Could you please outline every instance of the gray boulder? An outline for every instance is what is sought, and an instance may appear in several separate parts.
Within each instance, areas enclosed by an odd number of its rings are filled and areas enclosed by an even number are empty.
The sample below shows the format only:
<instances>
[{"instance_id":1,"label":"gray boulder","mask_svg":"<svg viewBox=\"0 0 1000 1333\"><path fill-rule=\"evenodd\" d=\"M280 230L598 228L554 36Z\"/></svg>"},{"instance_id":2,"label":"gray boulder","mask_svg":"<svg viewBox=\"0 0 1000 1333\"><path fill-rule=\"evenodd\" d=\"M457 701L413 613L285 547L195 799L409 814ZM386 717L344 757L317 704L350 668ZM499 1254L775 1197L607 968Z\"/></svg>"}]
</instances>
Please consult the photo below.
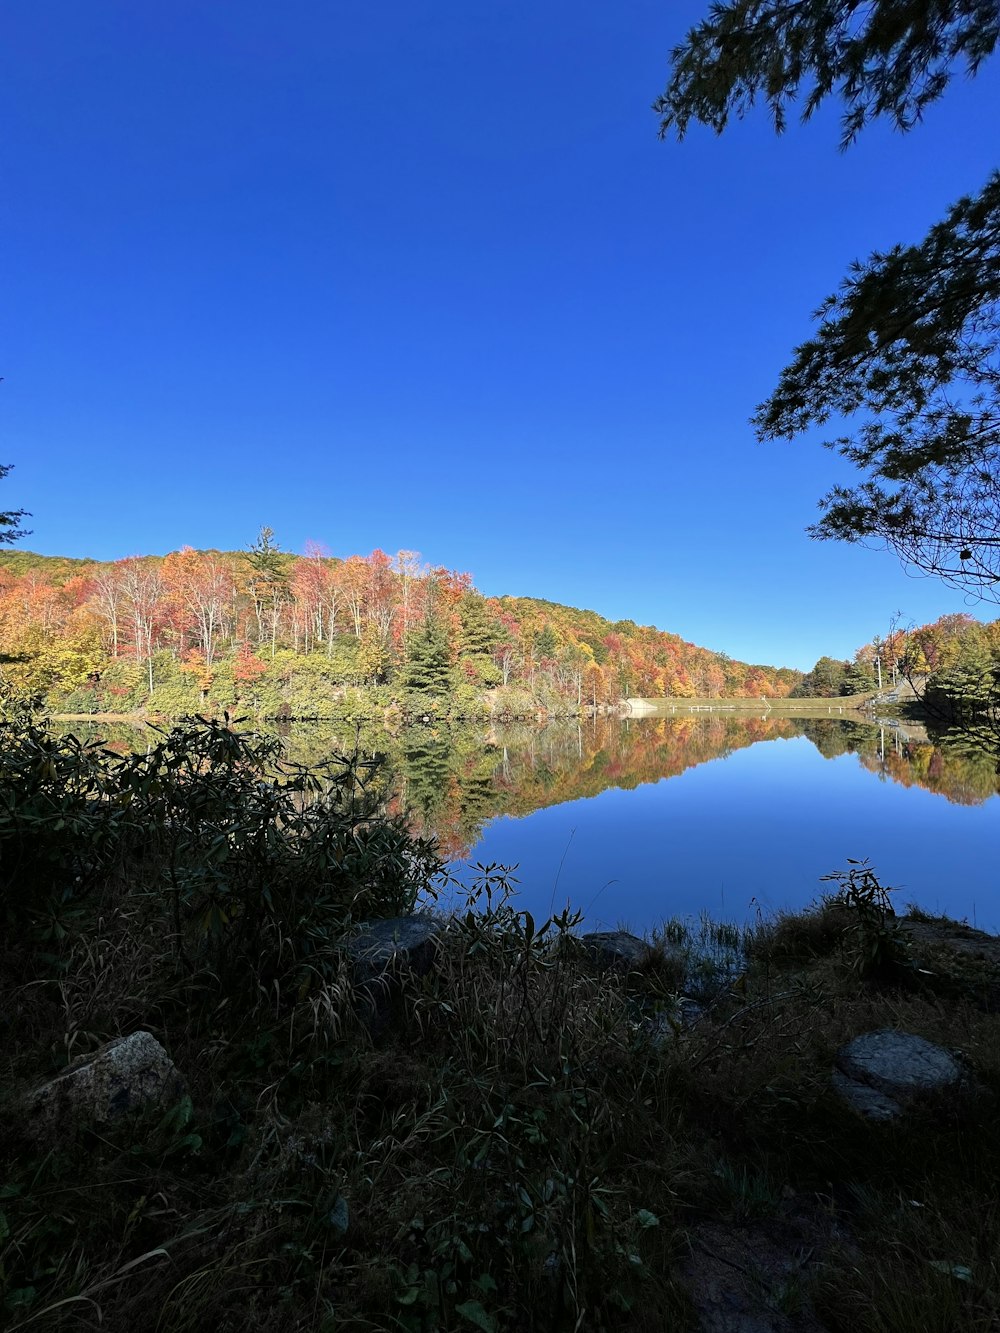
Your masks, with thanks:
<instances>
[{"instance_id":1,"label":"gray boulder","mask_svg":"<svg viewBox=\"0 0 1000 1333\"><path fill-rule=\"evenodd\" d=\"M351 961L358 1007L367 1028L375 1035L381 1033L388 1024L400 987L400 979L404 975L426 976L433 964L442 928L441 923L429 915L411 915L364 923L347 943L347 952Z\"/></svg>"},{"instance_id":2,"label":"gray boulder","mask_svg":"<svg viewBox=\"0 0 1000 1333\"><path fill-rule=\"evenodd\" d=\"M872 1121L887 1121L897 1118L909 1104L921 1096L958 1088L963 1081L964 1071L957 1061L945 1050L914 1034L885 1029L861 1035L844 1046L837 1054L833 1082L838 1093L859 1114Z\"/></svg>"},{"instance_id":3,"label":"gray boulder","mask_svg":"<svg viewBox=\"0 0 1000 1333\"><path fill-rule=\"evenodd\" d=\"M55 1078L29 1092L21 1101L25 1133L38 1140L50 1134L67 1132L82 1124L104 1125L156 1105L169 1105L187 1094L185 1084L163 1047L148 1031L137 1031L127 1036L118 1038L75 1060Z\"/></svg>"},{"instance_id":4,"label":"gray boulder","mask_svg":"<svg viewBox=\"0 0 1000 1333\"><path fill-rule=\"evenodd\" d=\"M652 953L652 948L646 941L625 931L587 933L581 937L581 943L601 971L611 971L626 972L635 970L648 961Z\"/></svg>"}]
</instances>

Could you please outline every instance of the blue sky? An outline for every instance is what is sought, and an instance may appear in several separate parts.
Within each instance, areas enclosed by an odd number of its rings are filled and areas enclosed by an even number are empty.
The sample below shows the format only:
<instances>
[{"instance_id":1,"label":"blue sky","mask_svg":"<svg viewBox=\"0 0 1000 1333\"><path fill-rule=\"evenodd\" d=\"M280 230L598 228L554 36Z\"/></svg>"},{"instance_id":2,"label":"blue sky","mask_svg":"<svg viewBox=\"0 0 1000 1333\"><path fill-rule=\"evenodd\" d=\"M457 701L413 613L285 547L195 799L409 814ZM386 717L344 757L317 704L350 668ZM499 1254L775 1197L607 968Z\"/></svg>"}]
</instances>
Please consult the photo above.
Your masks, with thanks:
<instances>
[{"instance_id":1,"label":"blue sky","mask_svg":"<svg viewBox=\"0 0 1000 1333\"><path fill-rule=\"evenodd\" d=\"M705 8L688 0L620 6L563 0L355 4L214 0L141 7L123 0L10 0L0 58L0 276L0 462L13 463L0 503L32 510L31 550L105 558L191 546L245 547L265 523L291 551L317 538L335 554L416 548L432 563L470 571L485 594L530 594L652 624L744 659L809 667L821 653L848 655L899 611L917 623L956 609L994 615L933 580L906 576L892 556L806 538L820 494L852 473L813 441L758 446L747 420L852 258L921 234L959 194L980 188L995 161L1000 61L969 82L962 77L911 136L871 128L848 154L838 153L837 109L775 138L763 112L716 136L698 128L680 144L659 142L651 103L665 82L668 52Z\"/></svg>"}]
</instances>

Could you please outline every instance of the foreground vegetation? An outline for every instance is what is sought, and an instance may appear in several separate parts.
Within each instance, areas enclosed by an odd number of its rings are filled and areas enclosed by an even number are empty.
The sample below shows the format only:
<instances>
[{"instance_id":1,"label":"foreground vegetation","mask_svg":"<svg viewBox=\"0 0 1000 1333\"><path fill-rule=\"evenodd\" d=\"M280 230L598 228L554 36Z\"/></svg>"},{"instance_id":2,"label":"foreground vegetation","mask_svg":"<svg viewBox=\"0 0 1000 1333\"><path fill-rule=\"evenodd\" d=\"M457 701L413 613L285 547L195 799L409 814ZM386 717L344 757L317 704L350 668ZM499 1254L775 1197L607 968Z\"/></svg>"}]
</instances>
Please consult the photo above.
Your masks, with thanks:
<instances>
[{"instance_id":1,"label":"foreground vegetation","mask_svg":"<svg viewBox=\"0 0 1000 1333\"><path fill-rule=\"evenodd\" d=\"M638 972L597 971L579 944L573 915L537 924L511 900L502 868L484 867L467 904L455 902L433 849L379 809L367 769L350 755L320 773L284 763L273 742L200 721L174 729L145 754L120 756L52 733L22 711L0 733L0 824L5 924L0 962L6 1104L0 1123L0 1299L11 1328L199 1329L653 1329L694 1327L696 1298L686 1276L691 1256L715 1255L750 1279L774 1317L818 1317L831 1330L992 1329L1000 1311L1000 1214L993 1187L1000 1165L992 1098L1000 1089L997 965L932 947L919 956L872 875L854 868L815 912L749 929L669 923ZM34 1144L10 1098L110 1037L150 1029L165 1045L187 1082L191 1096L139 1119ZM979 1100L921 1108L897 1126L868 1126L835 1101L829 1072L836 1047L859 1031L898 1025L963 1052L982 1088ZM352 924L435 898L450 907L433 971L401 983L390 1028L375 1040L357 1016L343 941ZM781 1266L772 1254L790 1239L813 1259Z\"/></svg>"}]
</instances>

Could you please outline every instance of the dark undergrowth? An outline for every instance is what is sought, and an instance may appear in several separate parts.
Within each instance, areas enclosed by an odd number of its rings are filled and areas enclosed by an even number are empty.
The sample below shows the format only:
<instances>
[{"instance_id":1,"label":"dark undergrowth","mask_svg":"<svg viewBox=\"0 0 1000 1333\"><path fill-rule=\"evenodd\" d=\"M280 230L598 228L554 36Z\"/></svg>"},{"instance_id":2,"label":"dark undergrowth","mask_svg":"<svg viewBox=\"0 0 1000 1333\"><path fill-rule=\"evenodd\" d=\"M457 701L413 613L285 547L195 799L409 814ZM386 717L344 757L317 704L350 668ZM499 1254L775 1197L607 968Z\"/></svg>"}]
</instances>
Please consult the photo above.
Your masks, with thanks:
<instances>
[{"instance_id":1,"label":"dark undergrowth","mask_svg":"<svg viewBox=\"0 0 1000 1333\"><path fill-rule=\"evenodd\" d=\"M216 723L185 723L145 754L123 760L60 738L20 715L0 738L0 842L6 922L0 959L3 1109L0 1118L0 1310L10 1329L199 1330L666 1330L698 1326L688 1274L693 1253L808 1223L817 1252L793 1279L754 1272L765 1308L854 1333L996 1329L1000 1320L1000 1156L994 1095L1000 1090L1000 1021L984 1002L996 964L984 956L950 969L946 950L925 966L868 866L851 866L816 910L748 932L725 926L666 924L647 963L631 974L595 970L568 915L540 924L518 909L502 868L485 867L468 907L443 920L436 964L424 978L403 977L391 1026L375 1041L357 1016L343 938L356 921L406 911L443 881L432 848L379 814L370 777L348 758L319 775L284 768L276 751ZM190 1092L177 1103L98 1130L85 1124L39 1143L16 1110L22 1091L118 1034L148 1029L168 1049ZM976 1079L977 1096L922 1105L894 1125L868 1125L836 1101L829 1075L837 1048L860 1031L899 1026L960 1052Z\"/></svg>"}]
</instances>

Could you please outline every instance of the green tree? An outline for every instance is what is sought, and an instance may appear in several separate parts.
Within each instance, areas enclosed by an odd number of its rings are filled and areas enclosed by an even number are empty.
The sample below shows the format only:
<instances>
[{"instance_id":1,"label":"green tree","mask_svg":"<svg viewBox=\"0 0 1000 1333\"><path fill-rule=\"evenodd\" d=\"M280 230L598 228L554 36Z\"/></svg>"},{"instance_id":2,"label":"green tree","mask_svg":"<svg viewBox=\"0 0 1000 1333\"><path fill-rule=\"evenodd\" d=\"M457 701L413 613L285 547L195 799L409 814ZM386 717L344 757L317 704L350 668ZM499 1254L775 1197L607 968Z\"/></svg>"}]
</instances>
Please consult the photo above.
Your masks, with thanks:
<instances>
[{"instance_id":1,"label":"green tree","mask_svg":"<svg viewBox=\"0 0 1000 1333\"><path fill-rule=\"evenodd\" d=\"M270 639L272 660L276 653L277 631L283 605L290 600L289 575L286 560L274 538L274 531L266 526L261 528L257 540L242 556L247 565L246 586L253 604L258 634L258 645Z\"/></svg>"},{"instance_id":2,"label":"green tree","mask_svg":"<svg viewBox=\"0 0 1000 1333\"><path fill-rule=\"evenodd\" d=\"M10 544L28 535L31 531L18 527L18 523L24 518L30 516L27 511L20 509L9 511L0 511L0 544ZM0 465L0 481L11 471L12 465Z\"/></svg>"},{"instance_id":3,"label":"green tree","mask_svg":"<svg viewBox=\"0 0 1000 1333\"><path fill-rule=\"evenodd\" d=\"M919 244L894 248L853 266L838 292L821 304L816 335L801 346L753 420L760 439L790 438L834 418L852 418L853 432L827 441L865 474L858 487L834 487L821 502L822 519L810 528L812 536L885 544L908 563L982 595L996 596L1000 586L1000 173L993 173L979 194L959 200ZM944 91L957 65L974 74L995 48L1000 34L1000 1L990 0L810 0L733 0L713 6L708 17L673 52L669 84L654 106L661 116L661 133L682 136L693 119L722 132L731 116L742 117L759 99L767 104L778 132L785 127L789 105L799 102L804 120L830 95L843 102L842 146L847 146L870 120L883 116L906 132Z\"/></svg>"},{"instance_id":4,"label":"green tree","mask_svg":"<svg viewBox=\"0 0 1000 1333\"><path fill-rule=\"evenodd\" d=\"M535 654L538 660L554 658L558 650L559 642L558 638L550 624L546 623L536 636L534 642Z\"/></svg>"},{"instance_id":5,"label":"green tree","mask_svg":"<svg viewBox=\"0 0 1000 1333\"><path fill-rule=\"evenodd\" d=\"M840 694L846 696L867 693L874 691L876 687L875 679L870 667L865 663L858 660L848 665L844 673L840 689Z\"/></svg>"},{"instance_id":6,"label":"green tree","mask_svg":"<svg viewBox=\"0 0 1000 1333\"><path fill-rule=\"evenodd\" d=\"M502 638L499 625L490 615L485 599L480 595L471 591L465 591L459 599L458 608L460 622L459 651L462 656L478 656L489 657Z\"/></svg>"},{"instance_id":7,"label":"green tree","mask_svg":"<svg viewBox=\"0 0 1000 1333\"><path fill-rule=\"evenodd\" d=\"M807 673L791 692L792 697L802 698L817 697L826 698L835 697L841 694L848 663L825 656L819 659L811 671Z\"/></svg>"},{"instance_id":8,"label":"green tree","mask_svg":"<svg viewBox=\"0 0 1000 1333\"><path fill-rule=\"evenodd\" d=\"M508 636L500 623L491 616L485 598L471 590L464 592L458 602L459 624L458 646L460 663L467 678L484 687L493 688L501 683L503 676L502 668L494 661L493 653Z\"/></svg>"},{"instance_id":9,"label":"green tree","mask_svg":"<svg viewBox=\"0 0 1000 1333\"><path fill-rule=\"evenodd\" d=\"M407 690L423 694L443 695L448 693L452 682L450 646L445 628L437 617L428 615L418 629L412 633L409 638L407 659L403 672L403 684Z\"/></svg>"},{"instance_id":10,"label":"green tree","mask_svg":"<svg viewBox=\"0 0 1000 1333\"><path fill-rule=\"evenodd\" d=\"M957 721L987 716L993 719L995 739L1000 739L997 727L1000 723L1000 656L992 646L985 625L972 621L960 628L958 637L939 667L929 676L924 693L924 701L929 710Z\"/></svg>"}]
</instances>

